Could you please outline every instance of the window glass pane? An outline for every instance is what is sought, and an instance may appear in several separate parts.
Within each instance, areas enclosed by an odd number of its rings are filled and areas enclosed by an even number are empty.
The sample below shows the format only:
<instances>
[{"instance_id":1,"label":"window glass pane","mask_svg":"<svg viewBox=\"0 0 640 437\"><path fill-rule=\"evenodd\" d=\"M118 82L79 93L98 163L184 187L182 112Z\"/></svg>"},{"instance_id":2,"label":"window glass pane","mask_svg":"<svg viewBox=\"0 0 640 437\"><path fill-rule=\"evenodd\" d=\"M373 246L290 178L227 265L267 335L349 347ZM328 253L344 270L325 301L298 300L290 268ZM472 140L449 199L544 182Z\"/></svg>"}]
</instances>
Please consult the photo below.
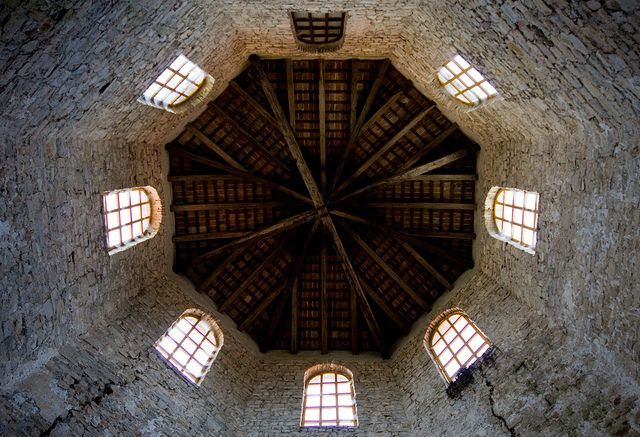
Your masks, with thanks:
<instances>
[{"instance_id":1,"label":"window glass pane","mask_svg":"<svg viewBox=\"0 0 640 437\"><path fill-rule=\"evenodd\" d=\"M338 404L341 406L350 406L354 403L353 402L351 394L340 394L342 395L338 395Z\"/></svg>"},{"instance_id":2,"label":"window glass pane","mask_svg":"<svg viewBox=\"0 0 640 437\"><path fill-rule=\"evenodd\" d=\"M445 371L450 378L458 371L460 367L457 362L456 360L451 360L451 362L445 367Z\"/></svg>"},{"instance_id":3,"label":"window glass pane","mask_svg":"<svg viewBox=\"0 0 640 437\"><path fill-rule=\"evenodd\" d=\"M457 354L460 349L464 344L463 340L459 337L456 337L454 341L452 342L450 346L451 350L453 353Z\"/></svg>"},{"instance_id":4,"label":"window glass pane","mask_svg":"<svg viewBox=\"0 0 640 437\"><path fill-rule=\"evenodd\" d=\"M343 407L345 408L340 408L338 409L339 413L339 418L342 420L352 420L353 418L353 408L351 407Z\"/></svg>"},{"instance_id":5,"label":"window glass pane","mask_svg":"<svg viewBox=\"0 0 640 437\"><path fill-rule=\"evenodd\" d=\"M322 406L325 407L335 407L337 404L337 397L334 395L323 395L322 398Z\"/></svg>"},{"instance_id":6,"label":"window glass pane","mask_svg":"<svg viewBox=\"0 0 640 437\"><path fill-rule=\"evenodd\" d=\"M198 319L192 316L185 316L183 315L167 332L156 344L156 349L173 364L174 364L181 373L191 381L198 383L210 367L213 357L213 353L217 350L210 342L194 328L193 323L198 324ZM207 350L201 346L207 343L210 347ZM203 326L209 326L209 325L203 322Z\"/></svg>"},{"instance_id":7,"label":"window glass pane","mask_svg":"<svg viewBox=\"0 0 640 437\"><path fill-rule=\"evenodd\" d=\"M333 408L322 409L322 417L323 421L335 421L337 418L336 414L336 410L337 409ZM336 424L331 423L327 423L324 425L331 426Z\"/></svg>"},{"instance_id":8,"label":"window glass pane","mask_svg":"<svg viewBox=\"0 0 640 437\"><path fill-rule=\"evenodd\" d=\"M305 420L312 420L316 421L319 420L320 416L319 409L314 409L306 408L304 416Z\"/></svg>"},{"instance_id":9,"label":"window glass pane","mask_svg":"<svg viewBox=\"0 0 640 437\"><path fill-rule=\"evenodd\" d=\"M337 375L337 381L340 382L344 382L349 380L344 376L345 375L337 374Z\"/></svg>"},{"instance_id":10,"label":"window glass pane","mask_svg":"<svg viewBox=\"0 0 640 437\"><path fill-rule=\"evenodd\" d=\"M323 374L322 379L323 382L335 382L335 374L331 373L326 373L328 374Z\"/></svg>"},{"instance_id":11,"label":"window glass pane","mask_svg":"<svg viewBox=\"0 0 640 437\"><path fill-rule=\"evenodd\" d=\"M321 398L318 396L307 396L307 398L306 403L307 407L315 407L320 406Z\"/></svg>"},{"instance_id":12,"label":"window glass pane","mask_svg":"<svg viewBox=\"0 0 640 437\"><path fill-rule=\"evenodd\" d=\"M319 395L321 392L321 385L317 384L309 384L307 388L307 393L311 395Z\"/></svg>"},{"instance_id":13,"label":"window glass pane","mask_svg":"<svg viewBox=\"0 0 640 437\"><path fill-rule=\"evenodd\" d=\"M450 361L453 356L452 352L448 349L445 349L441 355L439 357L440 362L443 364L445 364Z\"/></svg>"}]
</instances>

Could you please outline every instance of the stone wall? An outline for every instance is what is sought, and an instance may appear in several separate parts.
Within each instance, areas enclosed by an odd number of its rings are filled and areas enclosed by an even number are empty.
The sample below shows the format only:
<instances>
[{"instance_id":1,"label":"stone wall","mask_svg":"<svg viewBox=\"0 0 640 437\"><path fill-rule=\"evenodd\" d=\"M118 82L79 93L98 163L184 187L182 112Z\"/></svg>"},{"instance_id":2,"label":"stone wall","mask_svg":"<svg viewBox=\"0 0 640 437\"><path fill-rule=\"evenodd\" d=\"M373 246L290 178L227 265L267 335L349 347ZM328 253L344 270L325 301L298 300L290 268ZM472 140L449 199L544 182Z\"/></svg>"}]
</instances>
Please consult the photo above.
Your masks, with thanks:
<instances>
[{"instance_id":1,"label":"stone wall","mask_svg":"<svg viewBox=\"0 0 640 437\"><path fill-rule=\"evenodd\" d=\"M6 138L0 152L0 196L0 262L2 266L0 302L3 310L0 316L1 333L0 348L3 357L1 379L7 381L20 376L21 371L29 372L31 362L38 363L38 356L49 357L52 350L85 332L124 305L139 292L142 278L154 279L163 272L156 267L164 265L163 244L167 229L163 223L155 238L141 243L123 252L109 256L106 249L102 207L102 192L146 184L157 188L160 196L164 197L162 182L163 175L159 150L119 141L77 141L54 139L13 142Z\"/></svg>"},{"instance_id":2,"label":"stone wall","mask_svg":"<svg viewBox=\"0 0 640 437\"><path fill-rule=\"evenodd\" d=\"M609 365L600 355L606 352L585 339L572 337L569 331L549 323L513 294L479 271L466 284L443 296L431 312L415 324L412 333L395 351L392 360L400 389L405 395L406 412L411 421L411 435L506 435L532 436L549 435L588 436L634 435L640 432L640 391L637 382L621 368ZM472 372L473 382L462 390L459 398L452 399L445 392L447 386L422 344L428 323L444 310L460 306L488 337L496 349L492 357Z\"/></svg>"},{"instance_id":3,"label":"stone wall","mask_svg":"<svg viewBox=\"0 0 640 437\"><path fill-rule=\"evenodd\" d=\"M148 289L127 304L126 309L111 318L108 323L95 326L91 334L79 336L60 348L58 354L26 378L3 389L0 395L0 434L5 436L38 435L64 436L79 435L113 436L126 435L209 435L234 436L245 422L245 409L251 393L253 379L260 366L255 357L256 349L247 336L235 333L229 318L215 317L224 334L225 341L211 369L199 387L186 380L154 350L153 344L186 309L195 307L215 315L211 301L188 287L181 288L170 278L165 277L148 282Z\"/></svg>"}]
</instances>

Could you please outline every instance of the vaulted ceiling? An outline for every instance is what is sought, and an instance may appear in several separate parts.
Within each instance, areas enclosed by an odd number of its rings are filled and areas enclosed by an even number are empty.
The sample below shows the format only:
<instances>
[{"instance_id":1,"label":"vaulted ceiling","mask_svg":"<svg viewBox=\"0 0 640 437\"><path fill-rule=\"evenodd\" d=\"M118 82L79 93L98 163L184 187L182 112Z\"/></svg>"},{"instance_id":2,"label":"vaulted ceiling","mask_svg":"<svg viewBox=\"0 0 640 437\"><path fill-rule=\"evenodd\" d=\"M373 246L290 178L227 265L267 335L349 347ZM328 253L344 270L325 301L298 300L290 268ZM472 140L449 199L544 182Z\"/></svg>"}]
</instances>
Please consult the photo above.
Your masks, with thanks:
<instances>
[{"instance_id":1,"label":"vaulted ceiling","mask_svg":"<svg viewBox=\"0 0 640 437\"><path fill-rule=\"evenodd\" d=\"M191 278L199 292L205 293L260 345L260 349L321 350L378 351L388 357L389 349L455 280L473 264L471 249L474 232L476 146L386 60L263 60L252 56L250 65L168 146L175 221L176 270Z\"/></svg>"}]
</instances>

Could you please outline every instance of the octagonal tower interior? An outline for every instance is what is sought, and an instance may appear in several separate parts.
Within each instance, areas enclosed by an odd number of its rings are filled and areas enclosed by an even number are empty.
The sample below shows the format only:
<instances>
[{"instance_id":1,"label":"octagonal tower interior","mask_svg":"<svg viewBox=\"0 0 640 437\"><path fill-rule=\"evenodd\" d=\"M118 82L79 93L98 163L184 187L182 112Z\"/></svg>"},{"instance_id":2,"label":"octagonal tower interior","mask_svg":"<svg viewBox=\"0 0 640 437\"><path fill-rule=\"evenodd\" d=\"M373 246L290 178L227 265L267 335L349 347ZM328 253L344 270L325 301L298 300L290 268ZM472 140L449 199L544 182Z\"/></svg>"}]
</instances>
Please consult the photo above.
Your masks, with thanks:
<instances>
[{"instance_id":1,"label":"octagonal tower interior","mask_svg":"<svg viewBox=\"0 0 640 437\"><path fill-rule=\"evenodd\" d=\"M3 3L0 16L3 62L0 91L3 101L0 183L0 236L2 276L0 431L3 435L432 435L634 435L640 433L638 283L640 160L638 145L640 16L636 2L618 0L596 1L469 2L345 1L287 3L281 2L151 2L143 4L68 1L51 4ZM473 204L473 229L422 229L431 232L473 232L472 249L457 250L473 260L473 268L444 277L452 287L441 287L426 308L390 311L408 326L406 335L376 302L371 312L381 321L389 357L384 359L364 328L364 315L357 316L363 340L355 354L351 347L322 346L322 316L312 329L321 339L292 355L290 333L274 334L275 350L261 351L257 342L274 310L258 313L245 294L233 313L218 310L239 285L229 282L229 291L198 293L199 277L173 272L184 259L175 237L212 230L181 231L180 206L223 201L203 198L178 203L177 175L175 157L164 145L190 147L184 129L202 129L218 102L233 120L235 99L224 99L234 79L250 71L252 54L271 67L289 58L295 65L336 65L357 60L371 64L384 60L450 123L460 131L442 152L477 143L472 198L448 202ZM458 307L473 319L496 347L471 380L453 399L422 343L428 325L445 310ZM224 345L199 388L175 372L153 348L154 343L187 308L198 308L212 315L224 333ZM165 209L156 237L110 256L105 251L101 193L137 185L155 187ZM359 421L357 427L314 430L299 427L305 373L310 367L334 362L353 372ZM533 256L488 235L482 209L488 191L498 185L540 192L538 243ZM178 115L137 103L146 86L179 54L184 54L216 80L206 102ZM293 35L290 11L347 13L343 45L333 52L311 53L300 50ZM498 89L498 96L477 107L467 107L449 96L436 79L437 69L460 53ZM353 235L378 248L385 263L392 264L382 237L341 217L337 230L365 277L368 253ZM321 226L308 269L322 271L322 247L327 247L327 269L341 273L334 241ZM312 197L300 168L284 147L277 158L291 168L272 177ZM272 203L263 226L305 211L277 194L252 201ZM369 277L386 307L409 306L404 298L393 299L379 273ZM363 186L393 169L371 165L352 186ZM406 201L404 192L384 194L366 196L366 203ZM282 103L286 100L275 69L266 67ZM263 295L252 289L251 296L268 298L274 291L263 278ZM358 169L362 161L346 161L347 174ZM384 225L385 208L369 214ZM262 323L245 333L250 315ZM333 324L337 338L352 327ZM239 275L248 275L261 263L257 259ZM243 147L257 147L253 131ZM321 166L314 161L312 172L321 176ZM431 264L441 258L420 253ZM279 282L290 278L285 264ZM409 282L420 272L405 270ZM229 254L220 252L216 262L223 263ZM205 255L204 245L189 257ZM358 208L345 212L358 217Z\"/></svg>"}]
</instances>

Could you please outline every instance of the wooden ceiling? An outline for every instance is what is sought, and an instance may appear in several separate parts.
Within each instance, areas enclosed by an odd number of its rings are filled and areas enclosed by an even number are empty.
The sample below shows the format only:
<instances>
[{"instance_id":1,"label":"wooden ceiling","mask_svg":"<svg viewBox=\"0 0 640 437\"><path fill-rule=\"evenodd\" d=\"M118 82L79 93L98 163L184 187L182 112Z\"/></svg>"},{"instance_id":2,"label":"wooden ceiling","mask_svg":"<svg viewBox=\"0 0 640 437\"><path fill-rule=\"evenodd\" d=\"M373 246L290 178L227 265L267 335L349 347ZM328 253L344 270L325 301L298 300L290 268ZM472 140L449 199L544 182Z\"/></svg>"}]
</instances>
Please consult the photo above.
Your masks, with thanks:
<instances>
[{"instance_id":1,"label":"wooden ceiling","mask_svg":"<svg viewBox=\"0 0 640 437\"><path fill-rule=\"evenodd\" d=\"M191 278L198 291L206 294L260 345L260 349L321 350L379 351L386 358L390 348L454 281L473 264L475 171L477 147L386 60L263 60L253 56L249 65L214 102L167 147L170 155L176 254L175 270Z\"/></svg>"}]
</instances>

